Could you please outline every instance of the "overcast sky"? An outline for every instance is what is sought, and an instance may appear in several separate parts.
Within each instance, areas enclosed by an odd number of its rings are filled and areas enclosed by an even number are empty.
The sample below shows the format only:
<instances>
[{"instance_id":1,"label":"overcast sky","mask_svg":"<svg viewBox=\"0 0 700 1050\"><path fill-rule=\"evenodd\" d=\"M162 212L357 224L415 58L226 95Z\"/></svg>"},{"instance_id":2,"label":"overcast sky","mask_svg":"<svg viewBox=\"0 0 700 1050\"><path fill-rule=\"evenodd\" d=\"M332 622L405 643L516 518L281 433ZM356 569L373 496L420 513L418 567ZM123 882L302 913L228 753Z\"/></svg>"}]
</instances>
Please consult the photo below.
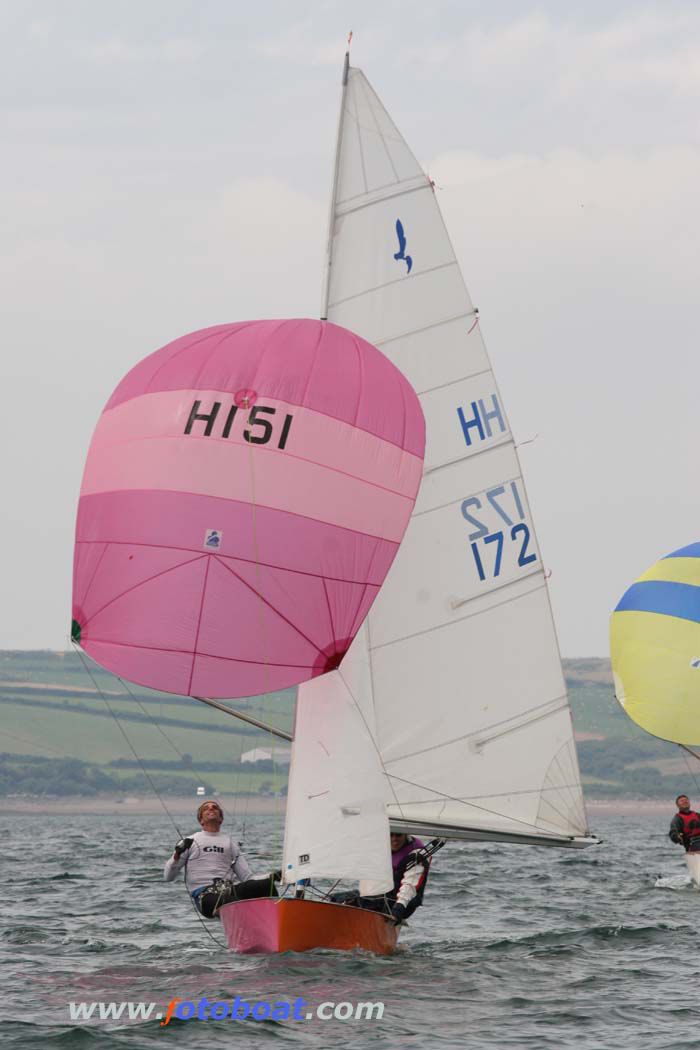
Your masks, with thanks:
<instances>
[{"instance_id":1,"label":"overcast sky","mask_svg":"<svg viewBox=\"0 0 700 1050\"><path fill-rule=\"evenodd\" d=\"M353 29L352 62L364 70L410 145L433 177L518 442L524 473L550 584L563 655L607 655L608 614L627 585L659 556L700 538L698 292L700 149L700 6L695 2L454 2L270 3L64 0L60 3L4 0L0 8L3 153L0 176L2 198L3 558L2 648L65 648L69 623L73 525L84 459L95 421L117 381L138 359L177 336L208 325L257 317L318 316L323 248L345 36Z\"/></svg>"}]
</instances>

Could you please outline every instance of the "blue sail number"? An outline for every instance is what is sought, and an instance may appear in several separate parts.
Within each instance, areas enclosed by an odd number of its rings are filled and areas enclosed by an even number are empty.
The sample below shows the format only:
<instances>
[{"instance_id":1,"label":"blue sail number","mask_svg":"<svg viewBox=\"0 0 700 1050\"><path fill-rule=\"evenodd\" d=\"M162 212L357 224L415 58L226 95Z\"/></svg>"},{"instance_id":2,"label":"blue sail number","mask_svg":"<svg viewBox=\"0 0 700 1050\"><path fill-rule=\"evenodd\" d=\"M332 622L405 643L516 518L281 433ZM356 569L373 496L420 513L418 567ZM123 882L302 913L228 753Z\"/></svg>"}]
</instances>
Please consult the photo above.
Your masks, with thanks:
<instances>
[{"instance_id":1,"label":"blue sail number","mask_svg":"<svg viewBox=\"0 0 700 1050\"><path fill-rule=\"evenodd\" d=\"M528 550L530 539L530 529L524 520L525 514L516 482L512 481L487 490L484 494L485 503L478 497L466 498L461 505L461 514L475 529L469 533L470 546L479 579L485 582L487 575L486 564L490 567L488 573L489 578L497 578L501 572L506 534L513 543L518 544L517 565L523 567L537 560L537 554ZM482 518L489 508L494 511L500 520L509 528L508 532L502 529L493 532ZM493 557L486 558L486 547L493 547ZM514 524L514 516L521 520ZM479 541L484 541L482 550Z\"/></svg>"}]
</instances>

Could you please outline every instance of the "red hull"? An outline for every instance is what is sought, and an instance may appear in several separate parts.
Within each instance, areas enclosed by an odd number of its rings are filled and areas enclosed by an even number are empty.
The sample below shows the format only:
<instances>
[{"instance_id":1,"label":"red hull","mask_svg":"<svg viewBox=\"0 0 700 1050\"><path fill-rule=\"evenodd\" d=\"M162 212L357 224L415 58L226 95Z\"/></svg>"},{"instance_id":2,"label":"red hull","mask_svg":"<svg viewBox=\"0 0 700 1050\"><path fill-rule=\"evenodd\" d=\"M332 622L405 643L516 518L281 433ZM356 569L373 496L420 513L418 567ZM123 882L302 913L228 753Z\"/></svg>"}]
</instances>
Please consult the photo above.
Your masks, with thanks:
<instances>
[{"instance_id":1,"label":"red hull","mask_svg":"<svg viewBox=\"0 0 700 1050\"><path fill-rule=\"evenodd\" d=\"M239 953L266 953L290 951L302 952L318 948L349 950L360 948L381 954L389 954L394 951L398 936L398 927L377 913L348 906L325 902L278 898L260 898L230 903L221 908L219 913L230 950Z\"/></svg>"}]
</instances>

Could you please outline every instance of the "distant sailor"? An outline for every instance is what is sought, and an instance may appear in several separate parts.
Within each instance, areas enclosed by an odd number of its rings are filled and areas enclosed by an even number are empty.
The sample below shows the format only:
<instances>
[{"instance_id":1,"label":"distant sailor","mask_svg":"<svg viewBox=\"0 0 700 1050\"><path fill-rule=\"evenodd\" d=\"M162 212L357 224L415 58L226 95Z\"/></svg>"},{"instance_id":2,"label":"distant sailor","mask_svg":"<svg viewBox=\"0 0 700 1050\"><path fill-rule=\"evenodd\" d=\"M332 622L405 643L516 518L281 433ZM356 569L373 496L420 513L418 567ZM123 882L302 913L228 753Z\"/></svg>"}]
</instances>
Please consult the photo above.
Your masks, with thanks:
<instances>
[{"instance_id":1,"label":"distant sailor","mask_svg":"<svg viewBox=\"0 0 700 1050\"><path fill-rule=\"evenodd\" d=\"M681 794L676 799L678 812L671 821L669 836L673 842L684 846L690 876L694 882L700 883L700 815L690 808L690 802L687 795Z\"/></svg>"},{"instance_id":2,"label":"distant sailor","mask_svg":"<svg viewBox=\"0 0 700 1050\"><path fill-rule=\"evenodd\" d=\"M394 887L390 892L382 896L362 897L355 891L333 894L331 900L337 903L343 903L370 910L382 912L400 922L408 918L422 904L424 891L430 866L430 846L426 848L419 838L401 833L390 833L390 839Z\"/></svg>"},{"instance_id":3,"label":"distant sailor","mask_svg":"<svg viewBox=\"0 0 700 1050\"><path fill-rule=\"evenodd\" d=\"M164 875L165 881L173 881L184 867L187 888L199 911L205 918L215 918L220 907L233 901L261 897L278 896L273 883L281 877L277 871L265 877L253 879L247 860L231 836L220 831L224 816L222 808L216 801L206 800L197 811L197 819L203 829L177 843L173 855L165 864Z\"/></svg>"}]
</instances>

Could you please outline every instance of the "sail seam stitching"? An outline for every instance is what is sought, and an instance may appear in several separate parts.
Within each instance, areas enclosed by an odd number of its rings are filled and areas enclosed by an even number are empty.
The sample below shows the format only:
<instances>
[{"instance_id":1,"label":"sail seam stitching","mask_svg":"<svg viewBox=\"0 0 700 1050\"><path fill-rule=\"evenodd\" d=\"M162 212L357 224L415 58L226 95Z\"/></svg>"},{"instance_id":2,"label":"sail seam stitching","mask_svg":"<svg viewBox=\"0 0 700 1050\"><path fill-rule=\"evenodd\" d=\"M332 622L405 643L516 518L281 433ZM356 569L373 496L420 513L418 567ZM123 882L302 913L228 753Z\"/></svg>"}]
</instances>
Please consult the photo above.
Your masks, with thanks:
<instances>
[{"instance_id":1,"label":"sail seam stitching","mask_svg":"<svg viewBox=\"0 0 700 1050\"><path fill-rule=\"evenodd\" d=\"M399 277L338 300L329 303L329 310L353 301L360 299L365 296L373 294L384 289L401 283L407 279L406 274ZM458 267L457 261L454 257L449 261L420 271L413 275L412 280L416 281L421 278L430 274L453 267Z\"/></svg>"},{"instance_id":2,"label":"sail seam stitching","mask_svg":"<svg viewBox=\"0 0 700 1050\"><path fill-rule=\"evenodd\" d=\"M480 449L470 454L464 455L429 468L425 469L423 476L426 477L446 468L466 461L471 461L490 452L494 449L508 445L514 445L513 435L509 433L504 439L495 442L486 448Z\"/></svg>"},{"instance_id":3,"label":"sail seam stitching","mask_svg":"<svg viewBox=\"0 0 700 1050\"><path fill-rule=\"evenodd\" d=\"M314 648L316 649L319 655L323 655L323 652L319 645L312 640L293 623L278 609L267 599L241 576L240 576L228 565L215 556L212 556L215 560L254 594L258 597L261 604L266 606ZM268 662L266 657L261 662L264 666Z\"/></svg>"},{"instance_id":4,"label":"sail seam stitching","mask_svg":"<svg viewBox=\"0 0 700 1050\"><path fill-rule=\"evenodd\" d=\"M200 631L209 569L211 561L211 556L205 556L207 559L198 614L196 634L192 651L192 659L187 691L188 695L191 695L192 682L193 678L197 654L197 647Z\"/></svg>"},{"instance_id":5,"label":"sail seam stitching","mask_svg":"<svg viewBox=\"0 0 700 1050\"><path fill-rule=\"evenodd\" d=\"M374 341L373 345L380 347L384 346L388 343L410 336L422 333L444 325L454 321L472 316L477 313L475 308L469 311L463 311L458 313L417 328L408 330L393 336L389 336L383 339ZM490 367L487 371L491 371Z\"/></svg>"},{"instance_id":6,"label":"sail seam stitching","mask_svg":"<svg viewBox=\"0 0 700 1050\"><path fill-rule=\"evenodd\" d=\"M110 541L98 541L104 544L104 548L101 553L87 587L80 602L80 606L84 608L91 588L100 566L110 544Z\"/></svg>"},{"instance_id":7,"label":"sail seam stitching","mask_svg":"<svg viewBox=\"0 0 700 1050\"><path fill-rule=\"evenodd\" d=\"M128 594L160 577L192 564L204 558L209 557L204 553L199 553L194 557L162 570L132 585L113 597L98 609L93 612L90 616L86 618L86 624L90 623L107 608L112 604Z\"/></svg>"},{"instance_id":8,"label":"sail seam stitching","mask_svg":"<svg viewBox=\"0 0 700 1050\"><path fill-rule=\"evenodd\" d=\"M486 491L485 489L473 490L469 495L461 496L454 500L427 508L422 511L414 512L413 517L423 516L448 507L463 503L466 500L471 498ZM512 477L504 479L501 483L503 485L510 484L516 481L523 481L521 475L516 475Z\"/></svg>"},{"instance_id":9,"label":"sail seam stitching","mask_svg":"<svg viewBox=\"0 0 700 1050\"><path fill-rule=\"evenodd\" d=\"M131 648L153 652L177 653L188 656L192 656L192 650L165 647L161 646L152 646L136 643L118 642L111 639L91 638L86 641L99 644L103 644L123 648ZM218 654L206 652L199 650L197 655L208 658L235 663L244 663L258 666L265 666L264 661L226 656L222 656ZM312 669L313 665L307 664L296 664L288 662L271 665L280 668ZM178 694L184 696L188 696L191 694ZM196 696L191 699L201 699Z\"/></svg>"},{"instance_id":10,"label":"sail seam stitching","mask_svg":"<svg viewBox=\"0 0 700 1050\"><path fill-rule=\"evenodd\" d=\"M417 391L419 397L441 390L447 389L451 387L493 372L492 367L488 367L468 374L449 381L445 383L419 391Z\"/></svg>"},{"instance_id":11,"label":"sail seam stitching","mask_svg":"<svg viewBox=\"0 0 700 1050\"><path fill-rule=\"evenodd\" d=\"M381 768L394 797L395 803L401 812L403 812L398 796L391 782L391 777L386 768L379 745L367 722L365 715L357 701L346 679L343 674L342 665L338 668L338 672L352 700L354 705L360 716L375 749ZM372 663L370 657L369 662L370 684L373 712L374 714L374 688ZM369 656L369 622L367 622L367 647Z\"/></svg>"},{"instance_id":12,"label":"sail seam stitching","mask_svg":"<svg viewBox=\"0 0 700 1050\"><path fill-rule=\"evenodd\" d=\"M399 176L390 153L383 133L379 126L374 110L371 104L372 101L368 94L367 87L367 82L364 77L359 82L363 94L375 127L376 132L381 142L397 183L400 182ZM366 129L370 131L373 129Z\"/></svg>"},{"instance_id":13,"label":"sail seam stitching","mask_svg":"<svg viewBox=\"0 0 700 1050\"><path fill-rule=\"evenodd\" d=\"M536 825L532 823L510 815L501 813L497 811L484 806L480 806L472 801L467 800L456 797L444 792L440 792L433 788L395 776L392 774L388 774L389 777L421 790L430 792L439 798L459 803L482 811L492 816L497 816L515 823L521 824L526 827L538 830ZM539 788L537 788L525 793L532 793L539 792Z\"/></svg>"},{"instance_id":14,"label":"sail seam stitching","mask_svg":"<svg viewBox=\"0 0 700 1050\"><path fill-rule=\"evenodd\" d=\"M521 594L511 597L482 609L471 612L464 616L447 621L425 629L372 647L371 651L387 648L394 645L420 637L456 624L461 623L470 618L488 613L510 603L518 601L542 589L545 585L544 581L537 586L529 589ZM519 582L525 577L520 577L501 586L510 586ZM536 574L542 574L541 567ZM531 576L536 575L532 572Z\"/></svg>"},{"instance_id":15,"label":"sail seam stitching","mask_svg":"<svg viewBox=\"0 0 700 1050\"><path fill-rule=\"evenodd\" d=\"M420 185L413 185L377 196L351 207L345 207L341 201L336 203L336 217L345 217L386 201L423 190L430 189L430 185L424 173L422 175L412 177L412 181L421 178ZM348 201L357 200L360 196L365 196L369 193L378 193L384 188L395 184L388 183L374 191L367 190L364 195L357 195L344 199Z\"/></svg>"},{"instance_id":16,"label":"sail seam stitching","mask_svg":"<svg viewBox=\"0 0 700 1050\"><path fill-rule=\"evenodd\" d=\"M445 747L473 737L485 736L492 733L484 742L485 744L508 733L516 731L527 727L542 719L568 708L566 693L501 722L493 724L482 729L469 732L416 751L404 754L387 760L388 765ZM499 727L503 727L500 732L491 733ZM554 709L555 702L560 705ZM517 721L516 725L507 725ZM550 710L541 710L548 707Z\"/></svg>"},{"instance_id":17,"label":"sail seam stitching","mask_svg":"<svg viewBox=\"0 0 700 1050\"><path fill-rule=\"evenodd\" d=\"M348 103L352 102L356 111L352 115L355 122L362 174L365 193L369 192L366 172L362 139L360 131L361 127L357 110L357 101L352 93L348 93ZM336 208L337 210L337 201Z\"/></svg>"},{"instance_id":18,"label":"sail seam stitching","mask_svg":"<svg viewBox=\"0 0 700 1050\"><path fill-rule=\"evenodd\" d=\"M294 575L307 576L312 578L325 579L334 582L347 583L360 586L364 584L379 587L382 581L378 581L329 576L293 568L275 563L261 562L259 564L268 568L281 569ZM162 544L151 544L128 541L92 541L83 540L75 542L82 544L97 543L105 543L116 546L131 546L144 547L162 550L181 550L196 554L200 557L205 557L206 554L193 549ZM218 555L219 560L223 558L252 565L256 563L253 559L244 557L240 555ZM379 542L386 542L396 546L392 541L385 540L380 537L370 537ZM347 531L362 535L356 530L347 529ZM196 558L180 565L192 563ZM337 526L335 527L343 529L345 527Z\"/></svg>"}]
</instances>

